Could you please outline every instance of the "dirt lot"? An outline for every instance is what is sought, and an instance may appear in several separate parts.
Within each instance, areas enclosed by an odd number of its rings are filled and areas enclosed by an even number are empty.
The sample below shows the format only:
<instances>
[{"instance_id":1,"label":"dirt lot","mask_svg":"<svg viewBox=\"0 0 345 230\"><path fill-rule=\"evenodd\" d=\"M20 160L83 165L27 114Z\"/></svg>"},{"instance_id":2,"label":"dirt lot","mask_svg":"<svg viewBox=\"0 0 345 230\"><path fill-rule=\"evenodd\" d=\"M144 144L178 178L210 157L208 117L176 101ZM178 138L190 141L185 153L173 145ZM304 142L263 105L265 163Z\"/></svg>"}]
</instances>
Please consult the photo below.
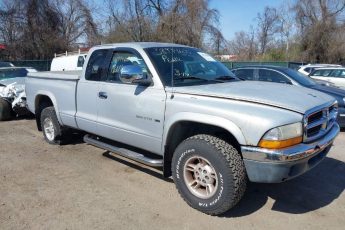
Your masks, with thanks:
<instances>
[{"instance_id":1,"label":"dirt lot","mask_svg":"<svg viewBox=\"0 0 345 230\"><path fill-rule=\"evenodd\" d=\"M345 229L345 158L345 132L341 133L327 158L318 166L306 174L294 180L281 184L251 184L243 200L232 210L221 217L213 217L205 215L190 208L179 196L172 181L163 179L160 172L120 158L108 158L103 150L87 145L76 140L74 144L63 146L52 146L45 143L41 133L36 130L34 120L19 120L0 123L0 229L201 229L261 229Z\"/></svg>"}]
</instances>

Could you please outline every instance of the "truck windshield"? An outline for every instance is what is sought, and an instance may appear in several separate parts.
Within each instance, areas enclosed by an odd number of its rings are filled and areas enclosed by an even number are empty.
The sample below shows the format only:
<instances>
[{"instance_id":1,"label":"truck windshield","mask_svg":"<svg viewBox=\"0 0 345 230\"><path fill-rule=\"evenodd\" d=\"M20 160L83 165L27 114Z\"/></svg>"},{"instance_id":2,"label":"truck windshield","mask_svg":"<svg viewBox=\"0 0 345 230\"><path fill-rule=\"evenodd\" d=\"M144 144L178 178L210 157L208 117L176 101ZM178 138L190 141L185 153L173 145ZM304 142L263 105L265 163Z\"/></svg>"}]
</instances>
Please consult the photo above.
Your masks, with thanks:
<instances>
[{"instance_id":1,"label":"truck windshield","mask_svg":"<svg viewBox=\"0 0 345 230\"><path fill-rule=\"evenodd\" d=\"M209 84L237 80L239 79L225 66L221 63L217 61L209 55L197 49L188 47L156 47L152 48L146 48L145 50L158 72L165 86L179 86L203 84Z\"/></svg>"}]
</instances>

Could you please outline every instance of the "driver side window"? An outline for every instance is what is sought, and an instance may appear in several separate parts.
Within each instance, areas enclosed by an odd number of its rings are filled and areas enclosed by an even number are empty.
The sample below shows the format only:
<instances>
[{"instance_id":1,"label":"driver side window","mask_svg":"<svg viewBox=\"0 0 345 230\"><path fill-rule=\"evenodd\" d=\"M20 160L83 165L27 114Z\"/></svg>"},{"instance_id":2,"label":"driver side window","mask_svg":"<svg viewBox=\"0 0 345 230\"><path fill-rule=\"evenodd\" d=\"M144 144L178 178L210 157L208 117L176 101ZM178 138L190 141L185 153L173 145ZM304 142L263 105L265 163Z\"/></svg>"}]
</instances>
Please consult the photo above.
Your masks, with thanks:
<instances>
[{"instance_id":1,"label":"driver side window","mask_svg":"<svg viewBox=\"0 0 345 230\"><path fill-rule=\"evenodd\" d=\"M135 66L141 68L143 75L144 78L148 78L148 75L150 75L148 68L145 63L143 59L138 55L128 51L115 51L111 59L109 67L107 73L107 77L106 81L109 82L128 84L131 84L129 80L129 79L124 80L121 76L121 69L122 71L125 66Z\"/></svg>"},{"instance_id":2,"label":"driver side window","mask_svg":"<svg viewBox=\"0 0 345 230\"><path fill-rule=\"evenodd\" d=\"M85 79L91 81L100 81L102 74L102 66L105 61L108 50L104 49L100 49L93 52L88 62L86 69Z\"/></svg>"}]
</instances>

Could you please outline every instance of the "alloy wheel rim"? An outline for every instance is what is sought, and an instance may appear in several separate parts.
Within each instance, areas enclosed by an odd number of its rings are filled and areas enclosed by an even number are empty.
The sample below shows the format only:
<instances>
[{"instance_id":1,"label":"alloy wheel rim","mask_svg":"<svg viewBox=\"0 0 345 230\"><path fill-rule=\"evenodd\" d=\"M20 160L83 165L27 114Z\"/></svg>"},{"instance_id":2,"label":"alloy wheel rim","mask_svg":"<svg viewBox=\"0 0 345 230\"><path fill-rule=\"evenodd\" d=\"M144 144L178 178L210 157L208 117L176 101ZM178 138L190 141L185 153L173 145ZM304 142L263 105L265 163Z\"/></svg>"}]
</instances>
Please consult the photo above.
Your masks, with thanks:
<instances>
[{"instance_id":1,"label":"alloy wheel rim","mask_svg":"<svg viewBox=\"0 0 345 230\"><path fill-rule=\"evenodd\" d=\"M55 137L55 131L53 123L51 119L49 118L45 118L43 124L43 128L46 136L49 141L53 141Z\"/></svg>"},{"instance_id":2,"label":"alloy wheel rim","mask_svg":"<svg viewBox=\"0 0 345 230\"><path fill-rule=\"evenodd\" d=\"M217 174L214 168L209 161L204 158L200 156L194 156L189 158L184 165L184 180L187 187L191 193L199 198L204 199L208 199L212 197L216 193L218 186L218 179Z\"/></svg>"}]
</instances>

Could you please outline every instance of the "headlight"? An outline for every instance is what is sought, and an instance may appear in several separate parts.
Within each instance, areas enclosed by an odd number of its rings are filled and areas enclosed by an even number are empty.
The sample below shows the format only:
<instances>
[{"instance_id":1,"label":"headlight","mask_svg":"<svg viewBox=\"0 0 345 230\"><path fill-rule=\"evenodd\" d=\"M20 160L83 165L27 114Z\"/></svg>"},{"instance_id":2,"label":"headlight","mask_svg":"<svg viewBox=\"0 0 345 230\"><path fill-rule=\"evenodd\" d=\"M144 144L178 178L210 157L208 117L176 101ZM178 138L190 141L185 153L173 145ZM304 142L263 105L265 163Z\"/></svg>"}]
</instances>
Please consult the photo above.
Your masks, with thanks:
<instances>
[{"instance_id":1,"label":"headlight","mask_svg":"<svg viewBox=\"0 0 345 230\"><path fill-rule=\"evenodd\" d=\"M268 131L262 138L259 143L259 146L263 148L274 149L278 149L287 147L301 143L303 139L302 134L303 136L303 130L301 121L297 123L295 123L287 125L274 128Z\"/></svg>"}]
</instances>

